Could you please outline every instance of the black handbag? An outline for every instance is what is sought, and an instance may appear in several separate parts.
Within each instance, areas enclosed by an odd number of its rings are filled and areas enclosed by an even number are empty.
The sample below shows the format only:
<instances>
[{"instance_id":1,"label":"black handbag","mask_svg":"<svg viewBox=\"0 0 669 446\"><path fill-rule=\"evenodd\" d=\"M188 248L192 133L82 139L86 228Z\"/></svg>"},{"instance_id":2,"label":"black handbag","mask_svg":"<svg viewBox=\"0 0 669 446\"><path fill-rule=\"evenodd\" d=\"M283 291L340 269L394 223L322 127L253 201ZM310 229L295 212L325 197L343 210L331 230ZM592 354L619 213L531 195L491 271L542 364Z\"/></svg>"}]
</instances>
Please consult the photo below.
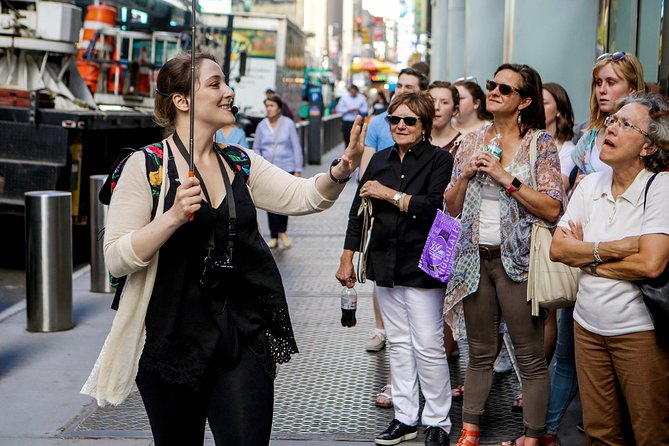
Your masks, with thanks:
<instances>
[{"instance_id":1,"label":"black handbag","mask_svg":"<svg viewBox=\"0 0 669 446\"><path fill-rule=\"evenodd\" d=\"M669 349L669 263L658 277L634 281L632 282L639 287L642 293L644 301L652 317L658 342L664 348ZM647 194L650 186L658 174L654 174L648 181L645 189L644 200L644 213L645 211Z\"/></svg>"}]
</instances>

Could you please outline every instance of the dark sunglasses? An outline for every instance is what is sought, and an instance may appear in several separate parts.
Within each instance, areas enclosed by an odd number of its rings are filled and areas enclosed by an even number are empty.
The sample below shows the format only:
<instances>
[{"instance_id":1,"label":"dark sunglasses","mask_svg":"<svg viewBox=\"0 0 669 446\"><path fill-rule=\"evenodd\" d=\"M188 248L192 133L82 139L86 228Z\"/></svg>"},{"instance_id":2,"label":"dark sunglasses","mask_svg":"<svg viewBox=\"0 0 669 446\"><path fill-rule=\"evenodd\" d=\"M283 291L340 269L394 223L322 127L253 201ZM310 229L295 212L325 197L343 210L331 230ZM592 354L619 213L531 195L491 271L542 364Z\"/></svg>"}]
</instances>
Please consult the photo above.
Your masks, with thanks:
<instances>
[{"instance_id":1,"label":"dark sunglasses","mask_svg":"<svg viewBox=\"0 0 669 446\"><path fill-rule=\"evenodd\" d=\"M605 53L599 56L596 60L596 62L602 61L603 60L610 59L613 61L618 61L625 58L626 57L626 53L621 51L613 53Z\"/></svg>"},{"instance_id":2,"label":"dark sunglasses","mask_svg":"<svg viewBox=\"0 0 669 446\"><path fill-rule=\"evenodd\" d=\"M491 80L486 80L486 89L490 92L494 91L497 87L501 95L507 96L514 92L518 92L519 91L515 88L506 84L498 83Z\"/></svg>"},{"instance_id":3,"label":"dark sunglasses","mask_svg":"<svg viewBox=\"0 0 669 446\"><path fill-rule=\"evenodd\" d=\"M389 123L393 125L397 125L403 120L406 126L415 126L420 118L413 116L404 116L404 117L392 115L387 115L386 119Z\"/></svg>"}]
</instances>

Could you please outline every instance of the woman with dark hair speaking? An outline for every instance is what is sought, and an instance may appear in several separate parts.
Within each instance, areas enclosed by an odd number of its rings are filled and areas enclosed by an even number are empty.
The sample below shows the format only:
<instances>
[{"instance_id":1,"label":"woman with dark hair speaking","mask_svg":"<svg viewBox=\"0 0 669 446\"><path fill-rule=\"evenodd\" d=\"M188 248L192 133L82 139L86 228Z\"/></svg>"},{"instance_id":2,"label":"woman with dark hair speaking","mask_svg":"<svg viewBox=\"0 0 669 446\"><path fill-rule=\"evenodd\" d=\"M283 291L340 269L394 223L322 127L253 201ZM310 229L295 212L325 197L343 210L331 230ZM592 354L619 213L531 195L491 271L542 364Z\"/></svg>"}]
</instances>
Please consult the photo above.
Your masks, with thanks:
<instances>
[{"instance_id":1,"label":"woman with dark hair speaking","mask_svg":"<svg viewBox=\"0 0 669 446\"><path fill-rule=\"evenodd\" d=\"M493 122L465 136L456 155L453 175L445 193L445 201L451 215L461 214L461 229L453 272L447 287L445 302L446 317L450 324L449 312L459 301L463 302L470 358L466 374L463 408L463 431L457 446L475 446L479 444L481 419L492 383L493 365L497 352L497 334L501 315L505 319L514 346L523 388L523 416L526 438L525 444L535 446L544 432L550 383L543 347L543 320L532 316L531 303L527 301L527 282L532 224L540 220L555 225L561 213L564 196L558 155L553 138L543 130L545 126L541 79L538 73L527 65L504 64L497 69L494 79L486 82L486 107L494 116ZM536 150L536 162L532 166L530 162L530 150Z\"/></svg>"},{"instance_id":2,"label":"woman with dark hair speaking","mask_svg":"<svg viewBox=\"0 0 669 446\"><path fill-rule=\"evenodd\" d=\"M155 105L155 119L171 133L167 138L133 154L124 166L111 198L104 243L105 261L112 274L127 277L119 308L100 356L82 392L97 398L99 404L121 404L137 381L156 445L202 445L207 420L217 445L265 446L269 443L273 410L273 383L278 363L286 363L297 350L280 275L271 253L258 231L256 208L293 215L315 212L330 207L361 160L365 131L357 119L350 146L328 172L308 179L295 177L249 151L212 143L217 130L235 119L231 109L234 94L226 84L221 68L210 55L198 54L195 58L196 85L191 98L191 56L183 53L168 61L158 72ZM184 142L190 139L189 111L193 103L195 120L193 139L194 178L189 177L189 154ZM160 193L155 202L152 193L156 184ZM156 164L156 172L147 172L147 166Z\"/></svg>"}]
</instances>

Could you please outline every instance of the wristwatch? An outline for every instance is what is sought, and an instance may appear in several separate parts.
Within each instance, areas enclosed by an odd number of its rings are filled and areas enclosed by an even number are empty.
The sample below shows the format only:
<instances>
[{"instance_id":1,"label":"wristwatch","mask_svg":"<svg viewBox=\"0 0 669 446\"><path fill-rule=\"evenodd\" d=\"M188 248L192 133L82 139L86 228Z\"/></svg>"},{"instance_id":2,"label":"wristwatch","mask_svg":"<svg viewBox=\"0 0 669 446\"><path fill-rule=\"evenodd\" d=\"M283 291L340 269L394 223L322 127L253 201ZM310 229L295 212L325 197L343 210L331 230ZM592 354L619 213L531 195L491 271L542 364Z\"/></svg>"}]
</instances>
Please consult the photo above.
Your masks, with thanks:
<instances>
[{"instance_id":1,"label":"wristwatch","mask_svg":"<svg viewBox=\"0 0 669 446\"><path fill-rule=\"evenodd\" d=\"M343 179L339 179L334 176L332 172L332 168L338 165L342 160L340 159L335 159L331 164L329 170L329 175L332 181L338 184L343 184L347 182L351 179L351 176L346 177L348 178Z\"/></svg>"},{"instance_id":2,"label":"wristwatch","mask_svg":"<svg viewBox=\"0 0 669 446\"><path fill-rule=\"evenodd\" d=\"M399 207L400 203L400 199L402 198L402 193L400 192L398 192L393 196L392 201L393 205Z\"/></svg>"},{"instance_id":3,"label":"wristwatch","mask_svg":"<svg viewBox=\"0 0 669 446\"><path fill-rule=\"evenodd\" d=\"M590 264L590 273L595 277L600 277L597 272L597 263L594 262Z\"/></svg>"},{"instance_id":4,"label":"wristwatch","mask_svg":"<svg viewBox=\"0 0 669 446\"><path fill-rule=\"evenodd\" d=\"M523 184L517 177L514 177L511 184L506 190L507 194L511 194L515 192L521 188Z\"/></svg>"}]
</instances>

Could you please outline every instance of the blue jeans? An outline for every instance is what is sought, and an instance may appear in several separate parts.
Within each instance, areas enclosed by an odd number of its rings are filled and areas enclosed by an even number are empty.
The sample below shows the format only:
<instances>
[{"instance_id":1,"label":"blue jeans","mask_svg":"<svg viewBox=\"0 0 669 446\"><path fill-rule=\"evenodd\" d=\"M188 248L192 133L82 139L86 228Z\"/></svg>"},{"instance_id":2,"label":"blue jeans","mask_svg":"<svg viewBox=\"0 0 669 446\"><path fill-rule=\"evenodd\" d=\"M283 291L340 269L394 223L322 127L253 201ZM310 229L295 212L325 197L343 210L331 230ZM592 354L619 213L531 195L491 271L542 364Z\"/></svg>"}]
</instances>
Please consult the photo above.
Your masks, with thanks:
<instances>
[{"instance_id":1,"label":"blue jeans","mask_svg":"<svg viewBox=\"0 0 669 446\"><path fill-rule=\"evenodd\" d=\"M555 356L556 361L552 376L550 397L546 422L546 428L547 434L556 434L560 423L568 407L578 391L578 385L574 352L574 323L573 316L574 306L562 309L558 324L558 335Z\"/></svg>"}]
</instances>

